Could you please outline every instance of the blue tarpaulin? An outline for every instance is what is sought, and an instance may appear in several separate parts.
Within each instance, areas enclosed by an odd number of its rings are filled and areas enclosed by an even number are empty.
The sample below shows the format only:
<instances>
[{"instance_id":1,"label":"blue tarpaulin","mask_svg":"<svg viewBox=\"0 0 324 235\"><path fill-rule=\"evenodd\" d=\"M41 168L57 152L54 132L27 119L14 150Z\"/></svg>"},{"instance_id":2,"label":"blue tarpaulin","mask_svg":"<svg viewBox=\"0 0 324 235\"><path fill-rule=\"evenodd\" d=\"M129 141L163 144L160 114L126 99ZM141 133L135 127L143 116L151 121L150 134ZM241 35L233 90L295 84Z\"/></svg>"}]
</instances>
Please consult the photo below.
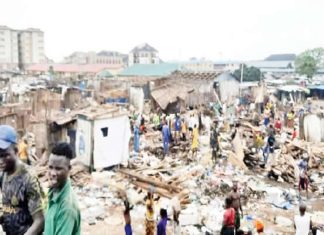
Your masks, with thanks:
<instances>
[{"instance_id":1,"label":"blue tarpaulin","mask_svg":"<svg viewBox=\"0 0 324 235\"><path fill-rule=\"evenodd\" d=\"M126 98L107 98L105 101L105 103L128 103L128 99Z\"/></svg>"}]
</instances>

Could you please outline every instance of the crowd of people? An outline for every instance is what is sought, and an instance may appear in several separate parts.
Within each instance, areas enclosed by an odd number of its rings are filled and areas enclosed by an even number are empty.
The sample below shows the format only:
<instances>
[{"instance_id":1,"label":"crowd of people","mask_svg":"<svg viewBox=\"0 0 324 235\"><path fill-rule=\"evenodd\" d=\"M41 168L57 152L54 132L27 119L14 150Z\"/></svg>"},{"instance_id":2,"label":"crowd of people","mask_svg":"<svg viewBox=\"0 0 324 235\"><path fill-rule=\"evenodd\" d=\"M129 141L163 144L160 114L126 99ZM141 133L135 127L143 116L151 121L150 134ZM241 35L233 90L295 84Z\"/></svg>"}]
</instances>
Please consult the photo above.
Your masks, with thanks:
<instances>
[{"instance_id":1,"label":"crowd of people","mask_svg":"<svg viewBox=\"0 0 324 235\"><path fill-rule=\"evenodd\" d=\"M0 176L0 185L3 203L3 214L0 218L0 223L7 235L35 235L39 234L50 235L75 235L80 234L80 228L81 218L77 200L74 194L69 177L71 166L70 162L74 155L69 143L57 143L51 151L48 162L48 174L50 182L50 190L45 193L36 177L29 172L29 147L27 139L23 138L18 142L17 133L12 127L5 125L0 125L0 165L2 172ZM175 145L182 143L186 143L190 146L192 159L198 161L198 152L200 147L199 138L203 131L209 135L211 154L211 159L215 165L221 154L220 137L220 128L226 129L233 132L232 137L234 138L238 130L238 118L247 113L246 107L238 105L230 115L222 115L225 108L219 105L215 109L216 120L212 120L197 110L191 110L188 116L182 114L169 115L155 113L151 118L147 119L142 114L132 116L132 123L134 150L135 154L141 154L141 136L147 132L147 123L153 124L153 129L160 131L164 157L168 156L170 152L170 144ZM294 109L292 108L286 113L280 114L273 103L269 100L262 105L262 112L252 112L252 123L260 129L254 133L254 145L257 152L262 152L264 166L267 165L276 148L280 148L280 144L288 138L284 126L290 130L291 140L299 137L296 130ZM243 231L240 227L240 221L243 215L243 211L238 184L234 181L232 191L225 199L225 211L223 217L222 235L243 234L252 234L251 231ZM145 219L145 235L166 235L169 218L166 207L160 206L159 220L156 220L155 205L159 200L152 187L147 194L145 201L146 210ZM295 217L296 234L306 235L312 226L310 217L305 214L306 209L305 204L300 204L300 214ZM305 152L298 166L300 170L299 185L299 191L306 190L307 198L309 182L307 174L309 157ZM173 235L181 234L179 225L180 203L174 198L172 208ZM133 235L130 212L133 208L126 199L124 214L126 235ZM265 224L259 219L255 219L254 223L257 234L263 234Z\"/></svg>"},{"instance_id":2,"label":"crowd of people","mask_svg":"<svg viewBox=\"0 0 324 235\"><path fill-rule=\"evenodd\" d=\"M197 114L191 114L190 117L181 117L180 114L173 115L157 114L155 113L152 118L153 119L146 120L142 114L134 114L132 118L133 139L134 147L134 152L138 154L140 151L140 139L141 135L146 133L146 129L145 125L149 122L154 124L154 130L160 130L162 135L162 140L163 152L166 157L169 153L169 147L171 143L177 144L181 141L191 141L191 146L192 154L196 156L199 145L199 134L203 127L202 117L201 113Z\"/></svg>"},{"instance_id":3,"label":"crowd of people","mask_svg":"<svg viewBox=\"0 0 324 235\"><path fill-rule=\"evenodd\" d=\"M212 161L216 166L217 160L221 157L220 134L220 128L232 132L232 140L238 132L239 122L239 117L250 116L252 124L256 127L254 133L254 145L256 153L261 153L263 160L261 167L266 167L273 158L276 149L281 148L288 138L292 141L298 137L297 126L295 122L296 114L293 105L288 104L286 112L279 112L275 103L268 98L262 104L258 104L259 111L255 104L245 105L238 105L231 109L217 104L214 106L215 116L213 120L206 120L200 111L190 109L189 114L179 114L173 115L159 114L155 113L152 119L149 118L141 124L153 122L155 130L161 130L162 142L164 156L168 156L171 143L176 145L180 141L187 142L190 146L193 159L197 159L197 153L199 149L199 136L203 130L209 134ZM252 234L252 232L240 230L240 220L243 216L243 212L237 182L234 182L232 191L225 201L225 210L222 230L221 234ZM305 152L298 166L300 170L300 175L298 185L298 189L300 193L305 190L308 199L308 192L309 182L307 174L308 164L309 158ZM157 227L157 235L165 234L164 230L167 220L162 220L166 216L163 210L161 212L161 220ZM263 234L264 228L263 220L255 219L254 223L255 227L255 231L259 234ZM308 223L296 223L296 234L307 234L298 232L303 230L307 231ZM147 217L146 224L146 234L152 234L153 224ZM140 135L134 131L134 138L138 138L134 143L134 152L140 153L138 146ZM149 205L153 205L153 198ZM137 128L135 121L134 130ZM308 217L301 217L306 220ZM227 110L227 115L223 112ZM143 115L139 115L143 119Z\"/></svg>"}]
</instances>

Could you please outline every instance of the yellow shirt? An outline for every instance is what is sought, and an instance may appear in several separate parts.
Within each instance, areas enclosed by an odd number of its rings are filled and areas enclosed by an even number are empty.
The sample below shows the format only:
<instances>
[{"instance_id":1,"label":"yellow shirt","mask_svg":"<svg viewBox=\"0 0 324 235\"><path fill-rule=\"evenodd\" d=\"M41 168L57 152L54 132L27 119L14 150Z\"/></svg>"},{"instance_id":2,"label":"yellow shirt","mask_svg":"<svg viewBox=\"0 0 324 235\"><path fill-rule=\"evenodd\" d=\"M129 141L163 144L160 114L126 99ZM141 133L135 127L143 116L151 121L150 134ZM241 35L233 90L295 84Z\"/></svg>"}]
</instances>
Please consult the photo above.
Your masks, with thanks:
<instances>
[{"instance_id":1,"label":"yellow shirt","mask_svg":"<svg viewBox=\"0 0 324 235\"><path fill-rule=\"evenodd\" d=\"M18 148L18 155L21 160L26 160L28 157L27 146L28 148L27 143L26 145L23 141L19 143Z\"/></svg>"},{"instance_id":2,"label":"yellow shirt","mask_svg":"<svg viewBox=\"0 0 324 235\"><path fill-rule=\"evenodd\" d=\"M198 148L198 136L199 138L198 128L194 128L193 131L192 147L192 149L194 149Z\"/></svg>"},{"instance_id":3,"label":"yellow shirt","mask_svg":"<svg viewBox=\"0 0 324 235\"><path fill-rule=\"evenodd\" d=\"M294 114L290 112L287 114L288 121L289 120L293 120L294 118Z\"/></svg>"},{"instance_id":4,"label":"yellow shirt","mask_svg":"<svg viewBox=\"0 0 324 235\"><path fill-rule=\"evenodd\" d=\"M257 135L255 140L256 144L256 147L260 148L261 147L265 144L264 143L263 138L259 135Z\"/></svg>"},{"instance_id":5,"label":"yellow shirt","mask_svg":"<svg viewBox=\"0 0 324 235\"><path fill-rule=\"evenodd\" d=\"M186 123L184 121L181 126L182 132L182 133L186 133L187 131Z\"/></svg>"}]
</instances>

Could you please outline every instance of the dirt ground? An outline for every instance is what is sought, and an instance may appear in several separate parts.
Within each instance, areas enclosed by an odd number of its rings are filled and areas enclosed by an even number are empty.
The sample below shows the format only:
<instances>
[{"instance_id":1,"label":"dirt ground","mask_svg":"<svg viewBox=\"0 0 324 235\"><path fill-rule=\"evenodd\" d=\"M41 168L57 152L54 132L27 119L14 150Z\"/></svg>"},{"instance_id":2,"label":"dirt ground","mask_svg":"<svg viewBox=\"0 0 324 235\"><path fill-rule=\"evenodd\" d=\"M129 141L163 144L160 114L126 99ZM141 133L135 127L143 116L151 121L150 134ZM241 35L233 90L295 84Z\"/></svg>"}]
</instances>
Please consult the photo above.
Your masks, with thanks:
<instances>
[{"instance_id":1,"label":"dirt ground","mask_svg":"<svg viewBox=\"0 0 324 235\"><path fill-rule=\"evenodd\" d=\"M253 199L249 199L249 205L254 204L259 206L256 212L252 205L252 207L243 207L244 214L249 215L253 215L258 217L262 219L265 223L265 227L269 230L277 232L284 235L291 235L295 234L293 227L286 227L280 226L275 224L275 216L282 216L293 220L294 215L298 213L298 207L296 206L292 209L286 210L275 208L268 204L259 200ZM120 235L124 234L124 221L122 207L113 207L109 208L105 208L109 216L103 221L97 221L95 225L89 225L82 221L82 235ZM324 200L318 196L310 193L310 197L306 202L310 209L309 212L320 211L324 211ZM144 235L144 220L145 216L134 215L133 211L132 221L132 225L134 234L139 235ZM282 187L292 188L293 186L287 183L281 183L264 178L265 183L272 185L275 187L281 186ZM172 235L172 229L170 223L168 226L168 235ZM206 165L209 159L201 159Z\"/></svg>"}]
</instances>

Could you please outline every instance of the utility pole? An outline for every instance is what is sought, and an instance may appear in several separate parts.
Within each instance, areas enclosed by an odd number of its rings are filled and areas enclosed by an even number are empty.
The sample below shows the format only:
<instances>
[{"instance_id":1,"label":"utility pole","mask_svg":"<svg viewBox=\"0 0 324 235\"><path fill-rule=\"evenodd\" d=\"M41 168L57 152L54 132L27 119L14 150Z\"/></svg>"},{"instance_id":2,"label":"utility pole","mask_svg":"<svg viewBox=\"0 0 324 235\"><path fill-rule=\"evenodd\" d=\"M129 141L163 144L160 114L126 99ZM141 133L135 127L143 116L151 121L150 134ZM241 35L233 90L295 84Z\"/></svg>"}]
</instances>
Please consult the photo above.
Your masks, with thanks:
<instances>
[{"instance_id":1,"label":"utility pole","mask_svg":"<svg viewBox=\"0 0 324 235\"><path fill-rule=\"evenodd\" d=\"M12 85L11 76L9 76L8 81L8 90L6 100L7 103L12 103L13 101L12 89Z\"/></svg>"},{"instance_id":2,"label":"utility pole","mask_svg":"<svg viewBox=\"0 0 324 235\"><path fill-rule=\"evenodd\" d=\"M243 75L244 65L242 62L241 67L241 76L240 83L244 82L243 81Z\"/></svg>"}]
</instances>

